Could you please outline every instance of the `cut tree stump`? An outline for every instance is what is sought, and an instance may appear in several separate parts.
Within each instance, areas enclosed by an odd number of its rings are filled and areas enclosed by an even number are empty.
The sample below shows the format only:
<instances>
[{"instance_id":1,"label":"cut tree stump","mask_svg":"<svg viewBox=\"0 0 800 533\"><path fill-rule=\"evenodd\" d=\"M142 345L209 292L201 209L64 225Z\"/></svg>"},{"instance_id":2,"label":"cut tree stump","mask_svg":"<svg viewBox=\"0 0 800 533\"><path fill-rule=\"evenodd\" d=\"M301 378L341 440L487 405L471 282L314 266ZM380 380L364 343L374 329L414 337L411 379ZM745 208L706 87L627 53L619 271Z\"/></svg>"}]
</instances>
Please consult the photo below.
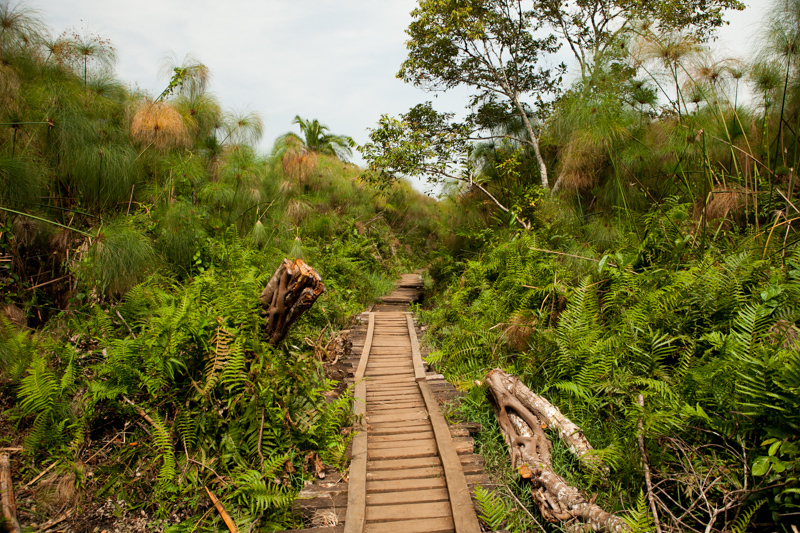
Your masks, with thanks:
<instances>
[{"instance_id":1,"label":"cut tree stump","mask_svg":"<svg viewBox=\"0 0 800 533\"><path fill-rule=\"evenodd\" d=\"M308 265L301 259L290 260L285 258L265 287L260 297L261 303L267 314L266 334L271 345L277 345L285 338L290 328L303 313L308 310L325 290L322 280L316 270Z\"/></svg>"}]
</instances>

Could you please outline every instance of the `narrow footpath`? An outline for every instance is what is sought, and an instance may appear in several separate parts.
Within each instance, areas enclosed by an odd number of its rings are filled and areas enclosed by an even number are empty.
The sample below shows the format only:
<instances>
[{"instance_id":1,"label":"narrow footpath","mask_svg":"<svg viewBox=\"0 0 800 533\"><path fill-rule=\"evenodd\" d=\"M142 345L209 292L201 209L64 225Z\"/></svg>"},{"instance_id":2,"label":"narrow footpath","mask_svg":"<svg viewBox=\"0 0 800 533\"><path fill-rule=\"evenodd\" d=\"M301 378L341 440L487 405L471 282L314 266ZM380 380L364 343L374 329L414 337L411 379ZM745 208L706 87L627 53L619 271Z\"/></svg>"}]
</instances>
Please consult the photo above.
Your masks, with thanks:
<instances>
[{"instance_id":1,"label":"narrow footpath","mask_svg":"<svg viewBox=\"0 0 800 533\"><path fill-rule=\"evenodd\" d=\"M440 409L442 398L451 399L458 393L438 375L426 372L420 348L416 326L407 306L421 295L422 282L418 275L404 275L393 294L383 298L374 311L362 314L366 329L361 350L354 340L354 374L355 392L353 406L356 421L348 483L336 482L320 483L302 493L295 507L307 515L313 508L316 525L320 516L327 517L327 524L309 531L337 533L417 533L438 532L477 533L481 531L471 496L476 482L486 486L488 481L482 471L482 459L472 453L472 441L464 427L449 427Z\"/></svg>"}]
</instances>

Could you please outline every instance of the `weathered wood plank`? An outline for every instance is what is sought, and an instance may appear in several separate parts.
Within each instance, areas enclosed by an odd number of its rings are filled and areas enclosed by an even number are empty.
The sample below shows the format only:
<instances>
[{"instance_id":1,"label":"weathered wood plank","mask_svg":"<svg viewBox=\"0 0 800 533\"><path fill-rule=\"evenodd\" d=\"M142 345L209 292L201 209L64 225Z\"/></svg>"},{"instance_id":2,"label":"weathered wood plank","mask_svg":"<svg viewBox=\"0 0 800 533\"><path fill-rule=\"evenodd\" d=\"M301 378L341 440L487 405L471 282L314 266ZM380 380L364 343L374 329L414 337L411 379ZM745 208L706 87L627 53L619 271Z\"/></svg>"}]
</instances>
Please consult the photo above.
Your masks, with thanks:
<instances>
[{"instance_id":1,"label":"weathered wood plank","mask_svg":"<svg viewBox=\"0 0 800 533\"><path fill-rule=\"evenodd\" d=\"M396 504L414 502L448 501L448 495L445 488L434 488L436 489L414 490L410 490L401 492L372 493L367 495L367 506L377 505Z\"/></svg>"},{"instance_id":2,"label":"weathered wood plank","mask_svg":"<svg viewBox=\"0 0 800 533\"><path fill-rule=\"evenodd\" d=\"M397 505L385 505L371 506L367 507L367 518L368 524L371 522L380 522L402 520L412 517L418 520L435 518L450 517L452 513L449 502L425 502L423 503L409 503Z\"/></svg>"},{"instance_id":3,"label":"weathered wood plank","mask_svg":"<svg viewBox=\"0 0 800 533\"><path fill-rule=\"evenodd\" d=\"M418 457L432 456L437 453L435 443L428 445L422 445L408 446L401 448L379 449L369 449L367 457L369 460L386 459L394 459Z\"/></svg>"},{"instance_id":4,"label":"weathered wood plank","mask_svg":"<svg viewBox=\"0 0 800 533\"><path fill-rule=\"evenodd\" d=\"M364 529L366 506L366 479L368 454L367 450L368 444L367 429L359 423L358 431L352 441L352 448L348 491L347 518L344 533L362 533ZM366 399L366 385L363 380L356 383L354 398L354 414L357 421L365 419Z\"/></svg>"},{"instance_id":5,"label":"weathered wood plank","mask_svg":"<svg viewBox=\"0 0 800 533\"><path fill-rule=\"evenodd\" d=\"M410 458L398 459L368 460L368 471L404 469L434 466L441 466L441 462L437 455L432 457Z\"/></svg>"},{"instance_id":6,"label":"weathered wood plank","mask_svg":"<svg viewBox=\"0 0 800 533\"><path fill-rule=\"evenodd\" d=\"M437 488L446 488L445 477L439 477L437 478L431 478L407 480L371 481L367 481L367 494L381 492L396 492L408 490L419 490Z\"/></svg>"},{"instance_id":7,"label":"weathered wood plank","mask_svg":"<svg viewBox=\"0 0 800 533\"><path fill-rule=\"evenodd\" d=\"M443 469L438 466L429 466L420 468L396 470L380 470L368 471L367 475L367 479L373 481L378 481L402 479L411 479L437 477L442 477L444 473Z\"/></svg>"},{"instance_id":8,"label":"weathered wood plank","mask_svg":"<svg viewBox=\"0 0 800 533\"><path fill-rule=\"evenodd\" d=\"M481 529L472 504L471 495L458 455L452 441L447 423L440 411L427 382L421 380L418 385L429 410L431 422L438 447L438 452L444 468L448 491L452 507L459 510L454 516L455 530L459 533L480 533Z\"/></svg>"},{"instance_id":9,"label":"weathered wood plank","mask_svg":"<svg viewBox=\"0 0 800 533\"><path fill-rule=\"evenodd\" d=\"M421 449L426 446L432 453L436 453L435 443L435 439L431 438L430 439L410 440L396 440L372 442L368 443L368 453L380 450L400 449L415 448Z\"/></svg>"},{"instance_id":10,"label":"weathered wood plank","mask_svg":"<svg viewBox=\"0 0 800 533\"><path fill-rule=\"evenodd\" d=\"M450 518L445 517L425 520L413 520L382 522L371 522L366 525L365 533L441 533L454 531L453 520Z\"/></svg>"},{"instance_id":11,"label":"weathered wood plank","mask_svg":"<svg viewBox=\"0 0 800 533\"><path fill-rule=\"evenodd\" d=\"M377 436L381 435L400 434L410 432L429 431L431 428L430 424L427 422L423 424L419 423L395 424L379 424L370 426L369 434Z\"/></svg>"}]
</instances>

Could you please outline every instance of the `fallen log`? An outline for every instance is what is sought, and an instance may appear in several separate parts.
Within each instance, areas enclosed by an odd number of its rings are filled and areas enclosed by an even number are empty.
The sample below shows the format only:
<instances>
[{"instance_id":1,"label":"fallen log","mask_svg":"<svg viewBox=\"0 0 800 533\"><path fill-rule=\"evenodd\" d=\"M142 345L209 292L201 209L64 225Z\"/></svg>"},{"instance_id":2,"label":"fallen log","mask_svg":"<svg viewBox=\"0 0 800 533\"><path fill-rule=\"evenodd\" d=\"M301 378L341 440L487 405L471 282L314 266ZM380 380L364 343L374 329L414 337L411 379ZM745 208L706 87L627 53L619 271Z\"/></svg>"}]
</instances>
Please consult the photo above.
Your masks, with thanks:
<instances>
[{"instance_id":1,"label":"fallen log","mask_svg":"<svg viewBox=\"0 0 800 533\"><path fill-rule=\"evenodd\" d=\"M583 456L592 448L578 428L545 399L535 394L516 378L498 369L493 369L484 380L490 391L496 415L510 452L512 466L519 471L523 478L529 479L532 485L532 496L545 520L553 522L578 520L594 531L616 533L630 530L623 520L607 512L586 498L553 470L550 455L551 443L543 430L550 425L558 425L558 435L571 446L585 447Z\"/></svg>"},{"instance_id":2,"label":"fallen log","mask_svg":"<svg viewBox=\"0 0 800 533\"><path fill-rule=\"evenodd\" d=\"M303 313L309 309L320 295L324 292L325 288L321 278L315 269L306 264L303 260L299 259L294 260L284 259L265 287L260 296L261 303L267 314L266 334L271 344L276 345L285 338L290 328Z\"/></svg>"},{"instance_id":3,"label":"fallen log","mask_svg":"<svg viewBox=\"0 0 800 533\"><path fill-rule=\"evenodd\" d=\"M525 407L535 415L541 423L556 431L559 437L576 457L582 465L591 469L597 469L607 472L608 468L597 455L592 453L593 449L580 428L560 412L558 408L541 396L534 393L516 377L495 369L493 378Z\"/></svg>"}]
</instances>

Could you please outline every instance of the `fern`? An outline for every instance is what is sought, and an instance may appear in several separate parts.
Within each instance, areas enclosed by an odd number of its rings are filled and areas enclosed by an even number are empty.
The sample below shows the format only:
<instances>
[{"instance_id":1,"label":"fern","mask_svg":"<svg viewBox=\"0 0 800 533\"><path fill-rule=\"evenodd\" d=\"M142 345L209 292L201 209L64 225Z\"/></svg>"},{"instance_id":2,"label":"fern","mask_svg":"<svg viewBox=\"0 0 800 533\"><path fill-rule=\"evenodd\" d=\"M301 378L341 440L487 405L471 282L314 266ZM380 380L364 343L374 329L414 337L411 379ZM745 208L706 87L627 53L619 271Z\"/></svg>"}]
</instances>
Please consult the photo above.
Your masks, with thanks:
<instances>
[{"instance_id":1,"label":"fern","mask_svg":"<svg viewBox=\"0 0 800 533\"><path fill-rule=\"evenodd\" d=\"M644 493L640 491L636 501L636 509L628 512L627 516L623 516L623 520L628 526L632 533L655 533L655 526L649 511L646 499Z\"/></svg>"},{"instance_id":2,"label":"fern","mask_svg":"<svg viewBox=\"0 0 800 533\"><path fill-rule=\"evenodd\" d=\"M768 500L762 499L752 504L748 509L741 513L741 514L731 527L731 533L746 533L747 527L748 527L753 516L763 504Z\"/></svg>"},{"instance_id":3,"label":"fern","mask_svg":"<svg viewBox=\"0 0 800 533\"><path fill-rule=\"evenodd\" d=\"M477 485L474 492L474 496L478 506L478 515L480 519L487 527L491 531L498 530L502 528L509 517L510 512L502 499L493 492L485 489L480 485Z\"/></svg>"}]
</instances>

